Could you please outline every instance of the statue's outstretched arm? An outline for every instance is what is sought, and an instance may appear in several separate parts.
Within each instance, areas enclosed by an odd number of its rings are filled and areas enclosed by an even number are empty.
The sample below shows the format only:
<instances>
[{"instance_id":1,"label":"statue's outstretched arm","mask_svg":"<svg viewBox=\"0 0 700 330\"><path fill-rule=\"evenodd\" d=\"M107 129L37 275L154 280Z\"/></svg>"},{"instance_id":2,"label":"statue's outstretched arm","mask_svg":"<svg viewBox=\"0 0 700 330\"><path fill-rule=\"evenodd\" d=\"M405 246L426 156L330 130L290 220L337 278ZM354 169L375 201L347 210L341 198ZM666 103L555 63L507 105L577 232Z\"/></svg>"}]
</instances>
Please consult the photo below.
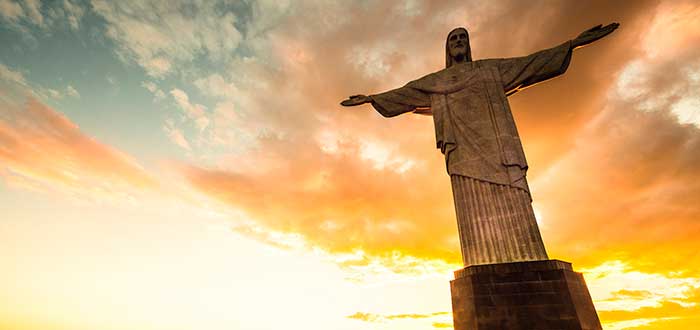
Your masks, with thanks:
<instances>
[{"instance_id":1,"label":"statue's outstretched arm","mask_svg":"<svg viewBox=\"0 0 700 330\"><path fill-rule=\"evenodd\" d=\"M431 103L429 94L413 85L415 83L411 82L402 87L388 91L368 96L366 95L353 95L340 103L344 106L354 106L369 103L384 117L393 117L408 112L413 112L421 108L421 114L428 114L424 109L430 107Z\"/></svg>"},{"instance_id":2,"label":"statue's outstretched arm","mask_svg":"<svg viewBox=\"0 0 700 330\"><path fill-rule=\"evenodd\" d=\"M568 68L573 49L580 48L604 37L613 32L620 25L617 23L612 23L605 26L599 25L587 30L583 32L573 40L567 41L560 45L549 49L543 50L527 56L503 59L497 59L492 63L497 63L504 89L507 95L511 95L523 89L541 82L563 74Z\"/></svg>"}]
</instances>

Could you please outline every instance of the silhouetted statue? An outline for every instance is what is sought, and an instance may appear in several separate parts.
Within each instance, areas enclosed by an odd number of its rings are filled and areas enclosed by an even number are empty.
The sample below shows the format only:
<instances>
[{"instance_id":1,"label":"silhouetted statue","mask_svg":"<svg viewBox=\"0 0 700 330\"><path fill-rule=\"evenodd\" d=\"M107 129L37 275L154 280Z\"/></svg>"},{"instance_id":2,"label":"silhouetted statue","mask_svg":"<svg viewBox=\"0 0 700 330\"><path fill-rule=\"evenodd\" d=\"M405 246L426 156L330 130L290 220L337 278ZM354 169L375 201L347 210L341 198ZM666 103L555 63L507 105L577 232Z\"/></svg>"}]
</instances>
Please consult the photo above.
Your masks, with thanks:
<instances>
[{"instance_id":1,"label":"silhouetted statue","mask_svg":"<svg viewBox=\"0 0 700 330\"><path fill-rule=\"evenodd\" d=\"M355 95L340 103L346 107L370 103L382 116L391 117L408 112L432 115L434 119L437 146L445 156L448 173L451 179L464 265L486 264L548 259L531 205L531 199L526 178L527 164L513 117L506 97L520 90L564 73L568 67L573 50L591 43L613 32L620 24L613 23L603 27L599 25L583 32L576 38L553 48L522 57L472 61L468 32L465 28L457 28L449 33L446 43L446 68L411 82L400 88L374 95Z\"/></svg>"}]
</instances>

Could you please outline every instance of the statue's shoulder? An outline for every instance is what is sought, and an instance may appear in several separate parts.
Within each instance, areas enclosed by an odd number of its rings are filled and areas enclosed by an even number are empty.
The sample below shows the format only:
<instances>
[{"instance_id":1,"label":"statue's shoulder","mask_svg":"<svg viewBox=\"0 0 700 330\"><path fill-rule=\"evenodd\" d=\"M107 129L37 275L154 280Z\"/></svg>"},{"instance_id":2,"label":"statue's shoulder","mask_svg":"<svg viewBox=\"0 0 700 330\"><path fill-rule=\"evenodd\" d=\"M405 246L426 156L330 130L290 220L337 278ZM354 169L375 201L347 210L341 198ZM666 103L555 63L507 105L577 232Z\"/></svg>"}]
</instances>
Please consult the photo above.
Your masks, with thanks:
<instances>
[{"instance_id":1,"label":"statue's shoulder","mask_svg":"<svg viewBox=\"0 0 700 330\"><path fill-rule=\"evenodd\" d=\"M443 69L426 75L422 77L412 81L408 83L408 87L409 86L421 89L429 89L434 86L443 84L447 80L458 73L464 69L457 68L457 66L451 66L453 67Z\"/></svg>"},{"instance_id":2,"label":"statue's shoulder","mask_svg":"<svg viewBox=\"0 0 700 330\"><path fill-rule=\"evenodd\" d=\"M412 81L410 83L416 84L420 84L424 83L433 82L439 79L440 77L445 76L445 71L446 73L447 69L444 69L439 71L428 74L422 77Z\"/></svg>"},{"instance_id":3,"label":"statue's shoulder","mask_svg":"<svg viewBox=\"0 0 700 330\"><path fill-rule=\"evenodd\" d=\"M489 59L482 59L474 62L476 67L480 68L484 68L497 67L502 59L498 58L491 58Z\"/></svg>"},{"instance_id":4,"label":"statue's shoulder","mask_svg":"<svg viewBox=\"0 0 700 330\"><path fill-rule=\"evenodd\" d=\"M406 86L430 93L451 93L461 89L475 81L474 78L481 74L481 70L489 67L496 66L498 60L492 60L488 59L471 62L456 64L449 67L427 75L416 80L409 82Z\"/></svg>"}]
</instances>

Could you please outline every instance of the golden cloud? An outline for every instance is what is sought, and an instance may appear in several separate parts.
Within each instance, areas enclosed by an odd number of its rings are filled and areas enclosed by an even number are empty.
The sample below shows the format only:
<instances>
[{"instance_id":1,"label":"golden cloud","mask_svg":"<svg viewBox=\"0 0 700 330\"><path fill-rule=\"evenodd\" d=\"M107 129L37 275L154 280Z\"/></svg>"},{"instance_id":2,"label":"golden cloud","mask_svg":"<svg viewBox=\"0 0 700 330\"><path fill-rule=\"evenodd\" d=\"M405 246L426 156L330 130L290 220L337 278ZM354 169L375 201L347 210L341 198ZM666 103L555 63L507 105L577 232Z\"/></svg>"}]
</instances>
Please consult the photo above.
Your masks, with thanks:
<instances>
[{"instance_id":1,"label":"golden cloud","mask_svg":"<svg viewBox=\"0 0 700 330\"><path fill-rule=\"evenodd\" d=\"M184 174L194 187L236 207L271 230L300 234L315 245L334 252L350 253L356 250L362 250L372 255L390 255L396 251L418 257L457 260L456 229L452 221L453 208L450 201L442 196L449 195L448 181L432 180L428 166L417 164L407 173L384 167L378 167L374 159L361 159L362 145L352 142L341 142L333 153L323 152L322 148L312 140L305 143L303 149L290 148L284 141L271 138L265 141L255 159L267 159L269 163L260 166L273 169L257 173L238 173L205 169L192 166L183 168ZM390 159L394 156L390 153L386 156Z\"/></svg>"},{"instance_id":2,"label":"golden cloud","mask_svg":"<svg viewBox=\"0 0 700 330\"><path fill-rule=\"evenodd\" d=\"M414 313L408 314L393 314L385 315L369 313L358 312L346 317L353 319L359 320L367 322L382 322L386 320L405 319L423 319L436 317L441 316L450 315L450 312L437 312L425 314L418 314Z\"/></svg>"}]
</instances>

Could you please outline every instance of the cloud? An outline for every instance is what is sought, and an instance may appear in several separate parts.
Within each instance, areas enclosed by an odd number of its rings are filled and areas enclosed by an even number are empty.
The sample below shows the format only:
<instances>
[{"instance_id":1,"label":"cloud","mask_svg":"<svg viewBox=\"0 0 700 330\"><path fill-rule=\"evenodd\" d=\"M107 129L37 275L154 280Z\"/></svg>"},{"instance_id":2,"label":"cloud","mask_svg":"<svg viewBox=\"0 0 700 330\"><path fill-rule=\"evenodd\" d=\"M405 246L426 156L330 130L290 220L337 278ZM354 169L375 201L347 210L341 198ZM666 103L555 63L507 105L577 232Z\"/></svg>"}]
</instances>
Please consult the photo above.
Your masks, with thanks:
<instances>
[{"instance_id":1,"label":"cloud","mask_svg":"<svg viewBox=\"0 0 700 330\"><path fill-rule=\"evenodd\" d=\"M27 82L25 77L21 72L15 71L0 63L0 79L8 83L23 86L27 86Z\"/></svg>"},{"instance_id":2,"label":"cloud","mask_svg":"<svg viewBox=\"0 0 700 330\"><path fill-rule=\"evenodd\" d=\"M195 81L194 84L199 90L208 95L218 97L229 98L234 97L240 93L234 83L228 82L219 74L213 74L205 78L201 78Z\"/></svg>"},{"instance_id":3,"label":"cloud","mask_svg":"<svg viewBox=\"0 0 700 330\"><path fill-rule=\"evenodd\" d=\"M375 314L358 312L357 313L347 316L348 318L353 319L359 320L367 322L375 322L379 320L381 316Z\"/></svg>"},{"instance_id":4,"label":"cloud","mask_svg":"<svg viewBox=\"0 0 700 330\"><path fill-rule=\"evenodd\" d=\"M36 24L41 26L44 20L43 16L40 11L42 5L39 0L27 0L22 2L23 5L29 19Z\"/></svg>"},{"instance_id":5,"label":"cloud","mask_svg":"<svg viewBox=\"0 0 700 330\"><path fill-rule=\"evenodd\" d=\"M55 89L48 88L36 87L39 91L38 93L45 98L48 97L52 98L56 100L60 100L67 96L78 99L80 98L80 94L72 85L68 85L63 92Z\"/></svg>"},{"instance_id":6,"label":"cloud","mask_svg":"<svg viewBox=\"0 0 700 330\"><path fill-rule=\"evenodd\" d=\"M614 330L623 330L632 329L636 330L647 329L693 329L700 325L700 308L698 308L699 297L697 295L692 298L694 304L685 306L675 302L665 302L659 306L645 307L630 311L626 310L599 311L599 318L606 320L604 328Z\"/></svg>"},{"instance_id":7,"label":"cloud","mask_svg":"<svg viewBox=\"0 0 700 330\"><path fill-rule=\"evenodd\" d=\"M48 95L49 96L54 99L59 100L63 98L64 96L62 93L57 90L48 88L46 91Z\"/></svg>"},{"instance_id":8,"label":"cloud","mask_svg":"<svg viewBox=\"0 0 700 330\"><path fill-rule=\"evenodd\" d=\"M632 262L616 260L617 261L608 261L595 267L582 270L586 278L588 286L598 311L625 312L631 312L646 308L658 308L667 303L679 304L685 307L691 307L695 305L695 295L700 287L700 278L686 275L680 273L670 274L663 271L652 271L646 272L637 270ZM606 318L605 322L620 321L620 319L611 319Z\"/></svg>"},{"instance_id":9,"label":"cloud","mask_svg":"<svg viewBox=\"0 0 700 330\"><path fill-rule=\"evenodd\" d=\"M0 159L3 164L0 174L7 182L27 188L43 190L56 190L86 196L107 196L128 195L133 191L153 189L158 185L133 158L88 136L66 117L30 96L22 106L3 101L0 105L2 112L0 119Z\"/></svg>"},{"instance_id":10,"label":"cloud","mask_svg":"<svg viewBox=\"0 0 700 330\"><path fill-rule=\"evenodd\" d=\"M642 52L621 69L618 78L613 81L604 106L577 135L569 151L560 156L533 184L538 205L545 218L550 219L543 234L557 255L570 256L589 264L608 256L625 256L640 269L672 269L696 273L700 262L695 253L700 246L695 239L700 232L700 206L695 202L700 196L700 125L683 114L694 111L688 105L700 101L700 82L693 77L700 69L700 52L693 45L700 41L700 34L693 27L698 23L695 15L680 19L677 11L686 12L684 3L662 5L653 21L667 21L666 14L679 19L667 27L685 41L672 48L662 47ZM656 33L648 33L641 44L663 44L669 41Z\"/></svg>"},{"instance_id":11,"label":"cloud","mask_svg":"<svg viewBox=\"0 0 700 330\"><path fill-rule=\"evenodd\" d=\"M173 97L175 101L186 114L189 117L195 119L201 117L205 114L205 106L198 104L191 104L188 96L185 92L179 89L174 89L169 92Z\"/></svg>"},{"instance_id":12,"label":"cloud","mask_svg":"<svg viewBox=\"0 0 700 330\"><path fill-rule=\"evenodd\" d=\"M27 27L37 27L46 32L52 33L52 29L63 24L67 24L70 29L77 30L80 26L81 20L85 13L85 9L82 4L77 3L73 0L68 0L49 2L42 2L38 0L12 1L14 0L0 0L0 20L4 20L9 26L22 32L28 34L32 33Z\"/></svg>"},{"instance_id":13,"label":"cloud","mask_svg":"<svg viewBox=\"0 0 700 330\"><path fill-rule=\"evenodd\" d=\"M107 21L106 35L117 43L119 55L125 60L129 61L133 60L145 69L150 76L161 77L172 72L174 67L187 64L200 56L214 60L229 58L239 45L242 36L235 25L237 21L236 16L231 11L221 10L227 6L217 2L203 2L198 6L194 6L188 1L152 1L147 3L133 0L115 2L99 0L93 0L92 5L95 12Z\"/></svg>"},{"instance_id":14,"label":"cloud","mask_svg":"<svg viewBox=\"0 0 700 330\"><path fill-rule=\"evenodd\" d=\"M192 150L189 143L183 134L181 130L177 128L172 120L168 120L164 126L164 130L172 142L186 150Z\"/></svg>"},{"instance_id":15,"label":"cloud","mask_svg":"<svg viewBox=\"0 0 700 330\"><path fill-rule=\"evenodd\" d=\"M84 8L79 4L74 3L69 0L65 0L63 1L65 17L68 22L70 27L74 30L79 29L81 19L85 12Z\"/></svg>"},{"instance_id":16,"label":"cloud","mask_svg":"<svg viewBox=\"0 0 700 330\"><path fill-rule=\"evenodd\" d=\"M189 100L188 94L179 89L175 88L170 93L176 103L185 114L188 119L192 121L192 122L200 132L206 129L209 125L210 121L207 115L206 107L200 104L192 103Z\"/></svg>"},{"instance_id":17,"label":"cloud","mask_svg":"<svg viewBox=\"0 0 700 330\"><path fill-rule=\"evenodd\" d=\"M13 70L0 62L0 87L5 88L5 93L0 93L0 96L5 94L9 97L4 100L14 104L18 100L27 95L31 95L35 98L45 100L50 99L60 100L67 96L75 98L80 98L80 94L72 85L68 85L64 91L48 88L28 82L23 72Z\"/></svg>"},{"instance_id":18,"label":"cloud","mask_svg":"<svg viewBox=\"0 0 700 330\"><path fill-rule=\"evenodd\" d=\"M390 256L393 250L419 257L439 257L456 261L455 233L449 215L453 211L450 201L442 197L450 191L444 182L427 179L418 181L411 176L429 178L426 166L419 164L406 173L387 168L376 168L372 161L359 158L361 146L350 141L340 141L336 153L324 153L316 141L311 139L302 143L306 148L291 147L283 140L271 136L252 154L247 154L247 159L236 159L236 172L223 171L192 166L183 167L182 172L194 187L209 195L229 203L244 212L270 230L300 234L313 244L335 252L350 252L360 249L370 253ZM407 205L431 205L418 210ZM421 226L427 219L438 226Z\"/></svg>"},{"instance_id":19,"label":"cloud","mask_svg":"<svg viewBox=\"0 0 700 330\"><path fill-rule=\"evenodd\" d=\"M436 329L452 328L452 316L451 312L439 312L420 314L415 313L407 314L381 314L358 312L357 313L347 316L347 318L369 323L392 323L399 327L403 324L415 327L416 325L423 324L426 326L431 326Z\"/></svg>"},{"instance_id":20,"label":"cloud","mask_svg":"<svg viewBox=\"0 0 700 330\"><path fill-rule=\"evenodd\" d=\"M0 15L6 20L12 22L16 22L20 17L24 16L24 10L20 4L10 0L0 0Z\"/></svg>"},{"instance_id":21,"label":"cloud","mask_svg":"<svg viewBox=\"0 0 700 330\"><path fill-rule=\"evenodd\" d=\"M420 319L433 318L437 316L451 315L451 312L437 312L426 314L393 314L385 315L369 313L357 312L357 313L347 316L347 318L354 319L367 322L384 322L388 320L403 319Z\"/></svg>"},{"instance_id":22,"label":"cloud","mask_svg":"<svg viewBox=\"0 0 700 330\"><path fill-rule=\"evenodd\" d=\"M80 94L73 86L69 85L68 85L66 89L66 95L76 98L80 98Z\"/></svg>"},{"instance_id":23,"label":"cloud","mask_svg":"<svg viewBox=\"0 0 700 330\"><path fill-rule=\"evenodd\" d=\"M149 81L145 81L140 85L150 91L154 96L154 101L159 101L165 98L165 93L153 82Z\"/></svg>"}]
</instances>

